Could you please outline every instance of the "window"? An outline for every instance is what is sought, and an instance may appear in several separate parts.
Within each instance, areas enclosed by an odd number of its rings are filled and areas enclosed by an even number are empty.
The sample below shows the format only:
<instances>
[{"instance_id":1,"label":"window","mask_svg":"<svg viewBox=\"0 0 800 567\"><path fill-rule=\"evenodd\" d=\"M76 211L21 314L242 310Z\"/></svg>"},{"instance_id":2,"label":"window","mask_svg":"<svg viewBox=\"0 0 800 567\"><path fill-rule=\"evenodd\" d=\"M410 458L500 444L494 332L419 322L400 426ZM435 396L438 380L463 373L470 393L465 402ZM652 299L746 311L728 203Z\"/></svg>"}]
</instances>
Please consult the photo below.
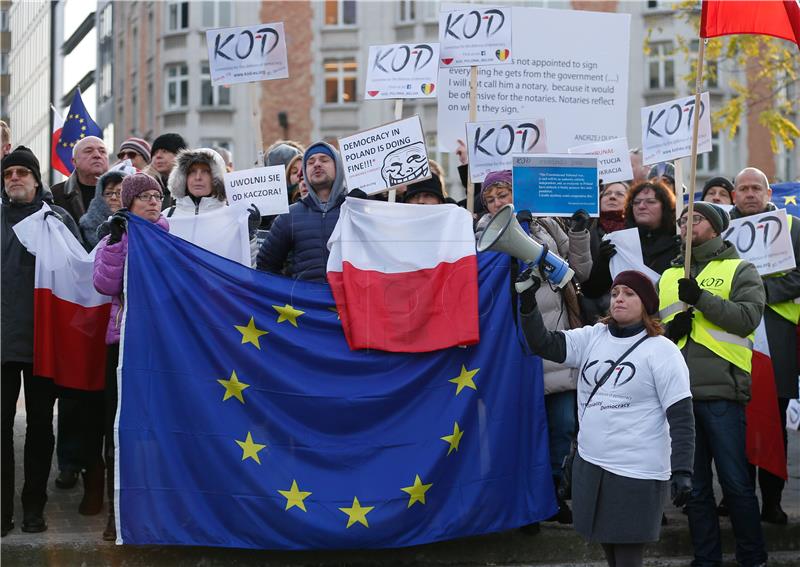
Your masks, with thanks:
<instances>
[{"instance_id":1,"label":"window","mask_svg":"<svg viewBox=\"0 0 800 567\"><path fill-rule=\"evenodd\" d=\"M4 52L0 54L0 74L5 74L9 73L9 60L8 53Z\"/></svg>"},{"instance_id":2,"label":"window","mask_svg":"<svg viewBox=\"0 0 800 567\"><path fill-rule=\"evenodd\" d=\"M0 31L10 31L8 10L0 10Z\"/></svg>"},{"instance_id":3,"label":"window","mask_svg":"<svg viewBox=\"0 0 800 567\"><path fill-rule=\"evenodd\" d=\"M398 22L403 23L407 23L414 22L416 18L416 0L399 0L398 5Z\"/></svg>"},{"instance_id":4,"label":"window","mask_svg":"<svg viewBox=\"0 0 800 567\"><path fill-rule=\"evenodd\" d=\"M718 62L715 60L704 59L704 89L719 87L719 71ZM699 47L699 40L693 40L691 44L690 63L695 68L694 72L694 76L696 76L696 68L697 54ZM695 83L693 78L692 85Z\"/></svg>"},{"instance_id":5,"label":"window","mask_svg":"<svg viewBox=\"0 0 800 567\"><path fill-rule=\"evenodd\" d=\"M207 107L222 106L230 106L230 89L221 85L213 86L211 80L209 63L204 63L201 67L201 106Z\"/></svg>"},{"instance_id":6,"label":"window","mask_svg":"<svg viewBox=\"0 0 800 567\"><path fill-rule=\"evenodd\" d=\"M326 60L324 64L325 74L325 103L356 103L357 65L354 59L347 59L345 60Z\"/></svg>"},{"instance_id":7,"label":"window","mask_svg":"<svg viewBox=\"0 0 800 567\"><path fill-rule=\"evenodd\" d=\"M139 108L138 87L134 86L131 91L131 117L130 134L134 135L138 132L139 112L138 114Z\"/></svg>"},{"instance_id":8,"label":"window","mask_svg":"<svg viewBox=\"0 0 800 567\"><path fill-rule=\"evenodd\" d=\"M167 67L166 94L165 106L167 110L185 109L188 105L188 69L186 64L179 64L175 65L171 65Z\"/></svg>"},{"instance_id":9,"label":"window","mask_svg":"<svg viewBox=\"0 0 800 567\"><path fill-rule=\"evenodd\" d=\"M658 89L671 88L675 86L675 62L674 49L671 42L651 43L651 51L647 58L647 73L648 87L651 89Z\"/></svg>"},{"instance_id":10,"label":"window","mask_svg":"<svg viewBox=\"0 0 800 567\"><path fill-rule=\"evenodd\" d=\"M712 152L697 155L697 172L704 174L714 174L719 173L721 169L720 156L720 136L719 132L712 132Z\"/></svg>"},{"instance_id":11,"label":"window","mask_svg":"<svg viewBox=\"0 0 800 567\"><path fill-rule=\"evenodd\" d=\"M112 15L113 3L108 3L101 12L99 18L99 24L100 42L112 36L113 14Z\"/></svg>"},{"instance_id":12,"label":"window","mask_svg":"<svg viewBox=\"0 0 800 567\"><path fill-rule=\"evenodd\" d=\"M184 1L182 2L169 2L167 5L167 31L181 31L187 29L189 20L189 1Z\"/></svg>"},{"instance_id":13,"label":"window","mask_svg":"<svg viewBox=\"0 0 800 567\"><path fill-rule=\"evenodd\" d=\"M234 148L232 140L227 139L205 138L201 138L200 143L200 147L208 148L212 148L217 147L227 150L233 155L234 153Z\"/></svg>"},{"instance_id":14,"label":"window","mask_svg":"<svg viewBox=\"0 0 800 567\"><path fill-rule=\"evenodd\" d=\"M112 58L113 58L109 44L108 48L101 48L100 55L99 77L98 81L99 85L99 92L100 100L104 101L112 96Z\"/></svg>"},{"instance_id":15,"label":"window","mask_svg":"<svg viewBox=\"0 0 800 567\"><path fill-rule=\"evenodd\" d=\"M206 28L229 27L231 24L231 11L232 3L228 0L219 0L215 1L207 1L202 3L202 26Z\"/></svg>"},{"instance_id":16,"label":"window","mask_svg":"<svg viewBox=\"0 0 800 567\"><path fill-rule=\"evenodd\" d=\"M356 4L355 0L325 0L325 24L330 26L353 25L356 23Z\"/></svg>"}]
</instances>

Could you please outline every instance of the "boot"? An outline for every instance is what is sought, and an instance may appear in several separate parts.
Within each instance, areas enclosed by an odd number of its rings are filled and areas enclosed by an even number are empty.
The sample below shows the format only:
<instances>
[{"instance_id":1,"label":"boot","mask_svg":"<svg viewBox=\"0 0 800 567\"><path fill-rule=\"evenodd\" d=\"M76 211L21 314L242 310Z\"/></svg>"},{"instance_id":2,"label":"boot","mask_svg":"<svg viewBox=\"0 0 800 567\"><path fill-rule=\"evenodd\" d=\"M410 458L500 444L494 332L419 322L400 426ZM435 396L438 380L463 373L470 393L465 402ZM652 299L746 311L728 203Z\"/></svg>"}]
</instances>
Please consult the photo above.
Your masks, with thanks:
<instances>
[{"instance_id":1,"label":"boot","mask_svg":"<svg viewBox=\"0 0 800 567\"><path fill-rule=\"evenodd\" d=\"M105 468L101 460L82 473L84 488L84 494L78 509L80 514L89 516L99 514L101 511L104 497L103 494L104 486Z\"/></svg>"},{"instance_id":2,"label":"boot","mask_svg":"<svg viewBox=\"0 0 800 567\"><path fill-rule=\"evenodd\" d=\"M555 514L546 520L547 521L568 525L573 523L573 519L571 510L566 502L559 494L560 477L556 476L553 476L553 480L556 493L556 497L559 508Z\"/></svg>"},{"instance_id":3,"label":"boot","mask_svg":"<svg viewBox=\"0 0 800 567\"><path fill-rule=\"evenodd\" d=\"M116 541L116 533L115 514L112 506L109 510L107 524L102 536L104 541Z\"/></svg>"}]
</instances>

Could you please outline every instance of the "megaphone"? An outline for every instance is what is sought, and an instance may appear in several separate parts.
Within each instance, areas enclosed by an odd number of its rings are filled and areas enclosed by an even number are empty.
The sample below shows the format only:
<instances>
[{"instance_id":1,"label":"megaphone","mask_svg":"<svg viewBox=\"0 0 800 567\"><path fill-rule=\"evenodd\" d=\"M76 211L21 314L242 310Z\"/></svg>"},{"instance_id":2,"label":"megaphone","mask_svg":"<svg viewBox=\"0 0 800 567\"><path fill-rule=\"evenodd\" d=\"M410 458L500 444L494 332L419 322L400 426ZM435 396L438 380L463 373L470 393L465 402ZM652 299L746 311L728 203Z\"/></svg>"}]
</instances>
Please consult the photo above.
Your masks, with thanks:
<instances>
[{"instance_id":1,"label":"megaphone","mask_svg":"<svg viewBox=\"0 0 800 567\"><path fill-rule=\"evenodd\" d=\"M556 254L550 251L545 252L545 248L524 231L514 215L513 204L508 204L501 208L490 221L480 238L477 245L477 251L482 252L488 250L503 252L517 258L530 265L538 265L545 278L557 287L562 288L573 278L574 272L565 261Z\"/></svg>"}]
</instances>

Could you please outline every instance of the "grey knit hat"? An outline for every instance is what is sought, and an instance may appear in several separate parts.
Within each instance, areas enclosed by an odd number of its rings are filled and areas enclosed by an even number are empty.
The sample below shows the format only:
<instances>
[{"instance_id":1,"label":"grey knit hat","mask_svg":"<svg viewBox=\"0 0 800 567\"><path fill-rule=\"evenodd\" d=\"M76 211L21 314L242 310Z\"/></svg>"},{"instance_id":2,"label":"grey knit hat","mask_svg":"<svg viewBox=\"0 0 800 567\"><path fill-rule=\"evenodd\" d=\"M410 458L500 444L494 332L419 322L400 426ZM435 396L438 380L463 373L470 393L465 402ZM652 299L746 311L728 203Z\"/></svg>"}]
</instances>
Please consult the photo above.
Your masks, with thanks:
<instances>
[{"instance_id":1,"label":"grey knit hat","mask_svg":"<svg viewBox=\"0 0 800 567\"><path fill-rule=\"evenodd\" d=\"M710 202L699 201L694 203L694 212L700 214L707 219L716 233L720 235L728 228L730 222L730 218L727 212L722 208ZM684 208L681 217L688 213L688 208Z\"/></svg>"}]
</instances>

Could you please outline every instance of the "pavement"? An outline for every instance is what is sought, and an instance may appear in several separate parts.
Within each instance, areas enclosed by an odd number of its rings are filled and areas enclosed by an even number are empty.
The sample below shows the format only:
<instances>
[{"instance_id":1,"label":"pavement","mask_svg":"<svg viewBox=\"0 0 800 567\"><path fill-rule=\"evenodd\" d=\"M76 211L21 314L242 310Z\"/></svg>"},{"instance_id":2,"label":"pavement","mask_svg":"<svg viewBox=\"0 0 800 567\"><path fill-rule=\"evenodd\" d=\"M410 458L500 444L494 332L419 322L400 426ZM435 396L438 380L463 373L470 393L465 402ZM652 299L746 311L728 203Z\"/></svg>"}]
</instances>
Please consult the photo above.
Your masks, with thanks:
<instances>
[{"instance_id":1,"label":"pavement","mask_svg":"<svg viewBox=\"0 0 800 567\"><path fill-rule=\"evenodd\" d=\"M54 484L57 471L55 456L49 483L49 500L44 514L50 529L40 534L21 533L21 506L18 495L21 490L25 415L21 396L15 423L15 451L17 467L16 526L0 543L0 560L3 566L121 566L125 567L154 566L185 566L316 565L373 565L377 563L400 565L482 565L586 567L605 566L600 546L587 544L568 526L543 522L540 534L529 536L516 530L401 549L336 551L279 552L197 547L121 546L101 540L107 513L106 505L98 516L80 516L77 511L82 495L81 483L69 490L57 489ZM800 432L789 432L789 480L783 496L783 506L790 518L787 526L763 525L770 556L770 565L800 566ZM649 567L670 567L690 564L692 551L686 516L669 504L666 513L669 523L662 530L661 541L647 547L645 565ZM727 565L734 565L732 529L727 518L720 518Z\"/></svg>"}]
</instances>

